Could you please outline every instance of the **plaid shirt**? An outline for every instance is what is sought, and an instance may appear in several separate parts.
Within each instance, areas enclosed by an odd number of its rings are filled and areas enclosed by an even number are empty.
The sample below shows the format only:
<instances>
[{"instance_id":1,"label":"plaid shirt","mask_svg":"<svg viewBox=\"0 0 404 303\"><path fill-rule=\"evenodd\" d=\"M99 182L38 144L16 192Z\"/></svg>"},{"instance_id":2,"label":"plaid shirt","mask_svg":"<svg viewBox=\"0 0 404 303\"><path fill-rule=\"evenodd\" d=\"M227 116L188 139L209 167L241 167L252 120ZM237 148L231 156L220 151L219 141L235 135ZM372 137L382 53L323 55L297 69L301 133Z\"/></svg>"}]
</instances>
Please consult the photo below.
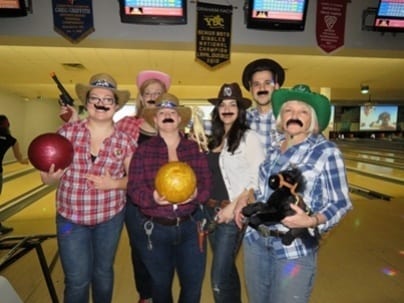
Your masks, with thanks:
<instances>
[{"instance_id":1,"label":"plaid shirt","mask_svg":"<svg viewBox=\"0 0 404 303\"><path fill-rule=\"evenodd\" d=\"M72 163L61 178L57 191L57 210L60 215L78 224L89 225L93 225L107 221L122 210L126 202L125 189L100 190L93 188L91 184L86 178L87 174L103 175L107 172L114 178L118 179L124 177L126 173L125 171L124 160L132 155L136 148L136 141L122 132L116 131L109 137L104 140L103 145L94 162L91 160L90 143L90 133L86 125L87 119L77 122L64 124L58 132L67 138L72 142L74 149L74 157Z\"/></svg>"},{"instance_id":2,"label":"plaid shirt","mask_svg":"<svg viewBox=\"0 0 404 303\"><path fill-rule=\"evenodd\" d=\"M349 191L346 176L345 167L341 153L334 143L327 140L321 135L311 135L303 142L293 146L288 149L282 154L279 148L273 148L270 152L266 160L260 165L259 182L259 187L257 191L257 201L266 201L273 191L268 185L269 176L287 168L291 165L293 165L300 169L306 182L303 194L303 199L307 205L313 212L323 214L328 220L323 224L319 225L320 234L333 228L352 207L349 195ZM306 247L298 237L290 246L283 246L279 237L269 237L269 243L275 250L278 257L292 259L307 255L310 250L316 249L316 247ZM246 233L246 241L253 241L259 238L260 234L255 230L249 227ZM270 226L271 229L283 231L287 231L287 228L281 224Z\"/></svg>"},{"instance_id":3,"label":"plaid shirt","mask_svg":"<svg viewBox=\"0 0 404 303\"><path fill-rule=\"evenodd\" d=\"M132 116L126 116L116 122L115 126L117 130L124 132L130 136L135 140L137 141L139 136L140 126L144 120L143 119Z\"/></svg>"},{"instance_id":4,"label":"plaid shirt","mask_svg":"<svg viewBox=\"0 0 404 303\"><path fill-rule=\"evenodd\" d=\"M143 214L154 217L163 217L172 218L184 216L193 213L200 203L206 202L210 195L211 181L211 175L208 164L206 154L200 152L197 143L182 137L177 148L178 159L189 164L193 169L197 177L197 186L198 194L195 200L183 205L178 205L176 212L171 205L160 206L154 201L153 192L155 189L154 182L157 171L160 167L168 162L168 150L164 140L158 135L142 143L137 150L132 159L129 171L128 190L128 194L132 202L138 205Z\"/></svg>"},{"instance_id":5,"label":"plaid shirt","mask_svg":"<svg viewBox=\"0 0 404 303\"><path fill-rule=\"evenodd\" d=\"M260 140L263 145L265 149L265 153L267 153L269 149L273 146L278 146L278 144L284 136L276 130L276 120L273 114L272 110L265 114L260 114L257 108L253 108L247 111L247 121L251 129L257 132L260 138Z\"/></svg>"}]
</instances>

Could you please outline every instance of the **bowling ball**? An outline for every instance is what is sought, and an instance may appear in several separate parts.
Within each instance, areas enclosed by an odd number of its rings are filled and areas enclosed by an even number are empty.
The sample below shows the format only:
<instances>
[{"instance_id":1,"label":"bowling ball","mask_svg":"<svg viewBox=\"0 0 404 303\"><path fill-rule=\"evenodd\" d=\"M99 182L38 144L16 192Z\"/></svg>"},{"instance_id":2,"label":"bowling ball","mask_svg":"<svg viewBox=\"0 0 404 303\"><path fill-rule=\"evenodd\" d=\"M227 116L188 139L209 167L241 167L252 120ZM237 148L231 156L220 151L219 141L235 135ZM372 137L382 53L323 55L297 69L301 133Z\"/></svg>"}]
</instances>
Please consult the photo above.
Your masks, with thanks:
<instances>
[{"instance_id":1,"label":"bowling ball","mask_svg":"<svg viewBox=\"0 0 404 303\"><path fill-rule=\"evenodd\" d=\"M36 168L42 171L49 171L51 164L55 164L55 170L63 169L70 165L73 159L74 151L73 147L71 143L68 139L63 136L56 133L45 133L33 139L28 148L28 157L32 165Z\"/></svg>"},{"instance_id":2,"label":"bowling ball","mask_svg":"<svg viewBox=\"0 0 404 303\"><path fill-rule=\"evenodd\" d=\"M187 200L194 193L196 186L196 176L192 168L186 163L178 161L173 162L169 162L161 167L158 171L155 180L155 187L160 196L166 197L166 200L172 203L178 203Z\"/></svg>"}]
</instances>

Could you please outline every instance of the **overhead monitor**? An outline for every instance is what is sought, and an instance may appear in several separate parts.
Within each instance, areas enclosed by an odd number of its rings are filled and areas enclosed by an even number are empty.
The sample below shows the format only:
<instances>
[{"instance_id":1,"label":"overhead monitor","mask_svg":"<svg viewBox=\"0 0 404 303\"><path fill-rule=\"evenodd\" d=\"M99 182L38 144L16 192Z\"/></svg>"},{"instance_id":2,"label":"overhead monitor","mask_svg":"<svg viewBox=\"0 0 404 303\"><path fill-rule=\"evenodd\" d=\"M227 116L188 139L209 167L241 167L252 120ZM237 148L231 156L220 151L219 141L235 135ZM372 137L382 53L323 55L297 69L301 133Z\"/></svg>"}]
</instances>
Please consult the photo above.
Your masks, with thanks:
<instances>
[{"instance_id":1,"label":"overhead monitor","mask_svg":"<svg viewBox=\"0 0 404 303\"><path fill-rule=\"evenodd\" d=\"M308 4L308 0L248 0L247 18L246 18L247 28L269 30L303 31L305 27L306 16Z\"/></svg>"},{"instance_id":2,"label":"overhead monitor","mask_svg":"<svg viewBox=\"0 0 404 303\"><path fill-rule=\"evenodd\" d=\"M18 17L27 16L27 10L25 2L25 0L0 0L0 17Z\"/></svg>"},{"instance_id":3,"label":"overhead monitor","mask_svg":"<svg viewBox=\"0 0 404 303\"><path fill-rule=\"evenodd\" d=\"M187 0L119 0L121 21L124 23L147 24L187 24Z\"/></svg>"},{"instance_id":4,"label":"overhead monitor","mask_svg":"<svg viewBox=\"0 0 404 303\"><path fill-rule=\"evenodd\" d=\"M375 30L385 32L404 32L404 0L379 0L374 25Z\"/></svg>"},{"instance_id":5,"label":"overhead monitor","mask_svg":"<svg viewBox=\"0 0 404 303\"><path fill-rule=\"evenodd\" d=\"M359 131L394 131L397 129L398 105L377 105L367 104L360 107L360 122Z\"/></svg>"}]
</instances>

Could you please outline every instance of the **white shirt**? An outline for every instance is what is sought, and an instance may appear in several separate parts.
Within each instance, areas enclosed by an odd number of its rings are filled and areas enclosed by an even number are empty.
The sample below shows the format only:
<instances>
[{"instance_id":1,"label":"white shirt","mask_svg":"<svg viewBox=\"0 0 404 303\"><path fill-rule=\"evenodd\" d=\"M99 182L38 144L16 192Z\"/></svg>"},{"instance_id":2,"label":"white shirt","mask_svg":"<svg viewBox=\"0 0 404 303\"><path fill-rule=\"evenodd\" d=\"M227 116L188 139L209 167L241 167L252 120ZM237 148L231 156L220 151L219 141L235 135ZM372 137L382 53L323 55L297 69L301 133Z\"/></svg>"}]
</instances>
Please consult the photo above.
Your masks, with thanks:
<instances>
[{"instance_id":1,"label":"white shirt","mask_svg":"<svg viewBox=\"0 0 404 303\"><path fill-rule=\"evenodd\" d=\"M227 140L225 140L224 146L219 157L219 165L226 187L230 201L234 201L245 189L257 189L258 183L258 177L259 167L265 158L265 152L258 135L255 131L247 130L237 149L233 154L228 151Z\"/></svg>"}]
</instances>

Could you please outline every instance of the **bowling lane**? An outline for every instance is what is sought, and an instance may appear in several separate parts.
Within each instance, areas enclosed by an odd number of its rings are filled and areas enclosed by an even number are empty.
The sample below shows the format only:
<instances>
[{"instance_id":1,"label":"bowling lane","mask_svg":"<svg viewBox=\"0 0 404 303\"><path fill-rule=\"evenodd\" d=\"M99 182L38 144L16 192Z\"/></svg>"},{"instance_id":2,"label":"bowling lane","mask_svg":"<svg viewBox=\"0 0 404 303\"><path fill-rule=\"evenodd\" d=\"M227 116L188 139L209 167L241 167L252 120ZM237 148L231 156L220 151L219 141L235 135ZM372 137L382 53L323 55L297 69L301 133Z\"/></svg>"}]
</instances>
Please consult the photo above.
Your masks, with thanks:
<instances>
[{"instance_id":1,"label":"bowling lane","mask_svg":"<svg viewBox=\"0 0 404 303\"><path fill-rule=\"evenodd\" d=\"M401 184L401 186L404 186L404 170L390 167L383 166L383 164L379 164L379 165L367 163L351 160L346 159L345 162L347 169L353 171L367 175L378 177L382 179L387 180Z\"/></svg>"},{"instance_id":2,"label":"bowling lane","mask_svg":"<svg viewBox=\"0 0 404 303\"><path fill-rule=\"evenodd\" d=\"M377 177L372 177L368 175L364 175L360 173L347 170L347 176L349 184L354 186L383 194L395 198L393 199L404 198L404 185L384 180Z\"/></svg>"},{"instance_id":3,"label":"bowling lane","mask_svg":"<svg viewBox=\"0 0 404 303\"><path fill-rule=\"evenodd\" d=\"M2 194L0 196L0 205L28 191L29 190L34 188L42 184L39 173L36 169L30 173L4 183L3 188Z\"/></svg>"},{"instance_id":4,"label":"bowling lane","mask_svg":"<svg viewBox=\"0 0 404 303\"><path fill-rule=\"evenodd\" d=\"M13 173L19 171L26 170L27 168L31 168L33 167L29 165L25 165L18 162L11 162L11 163L3 165L3 177L8 174Z\"/></svg>"}]
</instances>

